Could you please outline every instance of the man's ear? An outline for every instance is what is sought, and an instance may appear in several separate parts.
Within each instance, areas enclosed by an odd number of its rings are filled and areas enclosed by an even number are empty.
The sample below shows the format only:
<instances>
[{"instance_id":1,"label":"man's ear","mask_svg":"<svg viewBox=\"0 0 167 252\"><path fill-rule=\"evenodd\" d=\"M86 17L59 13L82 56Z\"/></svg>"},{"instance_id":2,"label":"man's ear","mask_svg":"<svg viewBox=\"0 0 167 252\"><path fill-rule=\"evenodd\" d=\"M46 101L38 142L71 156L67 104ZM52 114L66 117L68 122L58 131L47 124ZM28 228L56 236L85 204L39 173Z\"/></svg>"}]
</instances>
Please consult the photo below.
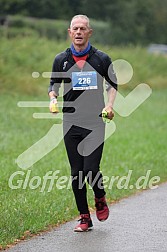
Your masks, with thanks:
<instances>
[{"instance_id":1,"label":"man's ear","mask_svg":"<svg viewBox=\"0 0 167 252\"><path fill-rule=\"evenodd\" d=\"M89 32L89 37L91 37L93 32L93 29L90 29Z\"/></svg>"},{"instance_id":2,"label":"man's ear","mask_svg":"<svg viewBox=\"0 0 167 252\"><path fill-rule=\"evenodd\" d=\"M68 33L71 38L71 30L72 29L68 28Z\"/></svg>"}]
</instances>

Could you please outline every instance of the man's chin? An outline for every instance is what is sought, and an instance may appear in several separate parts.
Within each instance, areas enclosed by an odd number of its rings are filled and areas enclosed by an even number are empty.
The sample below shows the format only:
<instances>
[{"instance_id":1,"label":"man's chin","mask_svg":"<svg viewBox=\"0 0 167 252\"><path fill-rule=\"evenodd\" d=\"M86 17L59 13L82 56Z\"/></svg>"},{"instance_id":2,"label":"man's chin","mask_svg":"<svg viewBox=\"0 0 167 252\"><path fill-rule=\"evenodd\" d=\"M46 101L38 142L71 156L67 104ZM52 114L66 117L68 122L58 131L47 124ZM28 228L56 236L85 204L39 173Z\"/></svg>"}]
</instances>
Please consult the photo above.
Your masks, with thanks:
<instances>
[{"instance_id":1,"label":"man's chin","mask_svg":"<svg viewBox=\"0 0 167 252\"><path fill-rule=\"evenodd\" d=\"M75 44L78 45L83 45L83 40L81 39L82 40L77 39L79 40L75 40Z\"/></svg>"}]
</instances>

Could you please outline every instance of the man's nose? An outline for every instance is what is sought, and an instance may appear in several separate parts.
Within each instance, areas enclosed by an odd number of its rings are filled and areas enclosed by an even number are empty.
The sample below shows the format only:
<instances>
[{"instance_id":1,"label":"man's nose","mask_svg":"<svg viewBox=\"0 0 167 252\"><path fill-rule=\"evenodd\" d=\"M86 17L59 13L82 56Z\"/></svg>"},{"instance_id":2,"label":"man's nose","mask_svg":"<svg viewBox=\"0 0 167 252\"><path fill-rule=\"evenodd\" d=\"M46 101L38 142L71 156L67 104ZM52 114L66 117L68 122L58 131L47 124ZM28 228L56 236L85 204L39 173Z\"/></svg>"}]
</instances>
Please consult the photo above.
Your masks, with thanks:
<instances>
[{"instance_id":1,"label":"man's nose","mask_svg":"<svg viewBox=\"0 0 167 252\"><path fill-rule=\"evenodd\" d=\"M80 33L81 29L79 27L77 30L77 33Z\"/></svg>"}]
</instances>

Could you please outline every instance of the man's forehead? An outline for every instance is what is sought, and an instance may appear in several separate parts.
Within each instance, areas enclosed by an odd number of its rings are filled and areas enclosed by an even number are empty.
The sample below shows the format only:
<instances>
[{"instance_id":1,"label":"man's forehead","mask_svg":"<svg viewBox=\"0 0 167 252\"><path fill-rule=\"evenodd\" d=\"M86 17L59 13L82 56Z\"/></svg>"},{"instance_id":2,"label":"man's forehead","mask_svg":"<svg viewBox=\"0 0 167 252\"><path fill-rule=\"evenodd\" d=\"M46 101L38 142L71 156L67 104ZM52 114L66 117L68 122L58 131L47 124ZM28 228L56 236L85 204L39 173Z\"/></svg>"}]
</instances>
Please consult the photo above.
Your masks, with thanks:
<instances>
[{"instance_id":1,"label":"man's forehead","mask_svg":"<svg viewBox=\"0 0 167 252\"><path fill-rule=\"evenodd\" d=\"M75 26L80 27L84 27L82 26L88 27L88 21L86 19L82 18L75 18L74 20L73 18L71 25L73 27Z\"/></svg>"}]
</instances>

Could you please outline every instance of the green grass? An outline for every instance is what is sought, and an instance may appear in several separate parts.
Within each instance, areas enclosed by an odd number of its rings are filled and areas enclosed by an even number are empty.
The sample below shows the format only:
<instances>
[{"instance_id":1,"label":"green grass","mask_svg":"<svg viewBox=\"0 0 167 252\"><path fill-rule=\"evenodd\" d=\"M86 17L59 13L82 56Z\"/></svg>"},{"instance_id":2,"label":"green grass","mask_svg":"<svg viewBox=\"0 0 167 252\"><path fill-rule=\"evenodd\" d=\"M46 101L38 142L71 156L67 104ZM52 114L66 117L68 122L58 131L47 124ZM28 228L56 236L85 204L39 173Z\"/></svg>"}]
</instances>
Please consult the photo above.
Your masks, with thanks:
<instances>
[{"instance_id":1,"label":"green grass","mask_svg":"<svg viewBox=\"0 0 167 252\"><path fill-rule=\"evenodd\" d=\"M53 59L55 54L67 46L67 43L62 43L50 42L45 39L37 40L34 38L23 38L19 41L14 39L13 41L1 40L0 81L0 99L1 103L0 110L1 117L0 128L0 137L1 141L0 156L0 165L1 169L0 184L0 214L1 218L0 227L1 232L0 237L0 245L5 246L20 238L28 231L27 234L35 234L50 227L71 219L78 215L73 195L71 189L66 189L58 190L55 183L51 192L47 192L49 184L47 184L44 192L40 192L41 186L34 190L30 189L29 184L25 190L22 185L20 189L13 190L9 187L8 182L11 175L17 171L22 171L26 173L22 176L18 175L14 182L16 184L18 179L25 180L27 169L25 171L18 167L15 161L20 154L46 134L52 126L54 122L53 120L37 120L32 117L33 112L48 112L48 108L20 108L16 105L18 101L48 101L47 92L48 80L41 77L37 79L32 79L31 74L34 70L41 73L44 71L50 71ZM131 88L142 82L149 83L153 90L151 97L146 101L132 114L126 118L120 117L117 113L114 120L116 124L116 132L105 142L104 153L101 164L101 168L103 175L110 176L123 176L127 175L129 170L133 170L130 184L134 185L136 181L140 176L144 176L148 170L151 170L150 178L154 176L160 176L160 182L167 181L167 170L166 165L167 161L166 132L167 125L166 114L167 91L166 76L167 59L159 56L148 55L145 49L139 48L112 48L111 53L113 59L123 58L129 61L134 67L134 76L129 87ZM42 178L49 171L60 170L60 176L65 175L70 176L70 170L68 161L63 142L62 143L28 170L31 170L29 181L35 176ZM118 200L123 197L128 196L137 191L128 189L118 190L116 181L111 189L106 188L108 201L112 202ZM92 190L88 190L90 208L94 208L93 195ZM129 91L122 88L120 92L128 93ZM109 48L100 48L109 53Z\"/></svg>"}]
</instances>

